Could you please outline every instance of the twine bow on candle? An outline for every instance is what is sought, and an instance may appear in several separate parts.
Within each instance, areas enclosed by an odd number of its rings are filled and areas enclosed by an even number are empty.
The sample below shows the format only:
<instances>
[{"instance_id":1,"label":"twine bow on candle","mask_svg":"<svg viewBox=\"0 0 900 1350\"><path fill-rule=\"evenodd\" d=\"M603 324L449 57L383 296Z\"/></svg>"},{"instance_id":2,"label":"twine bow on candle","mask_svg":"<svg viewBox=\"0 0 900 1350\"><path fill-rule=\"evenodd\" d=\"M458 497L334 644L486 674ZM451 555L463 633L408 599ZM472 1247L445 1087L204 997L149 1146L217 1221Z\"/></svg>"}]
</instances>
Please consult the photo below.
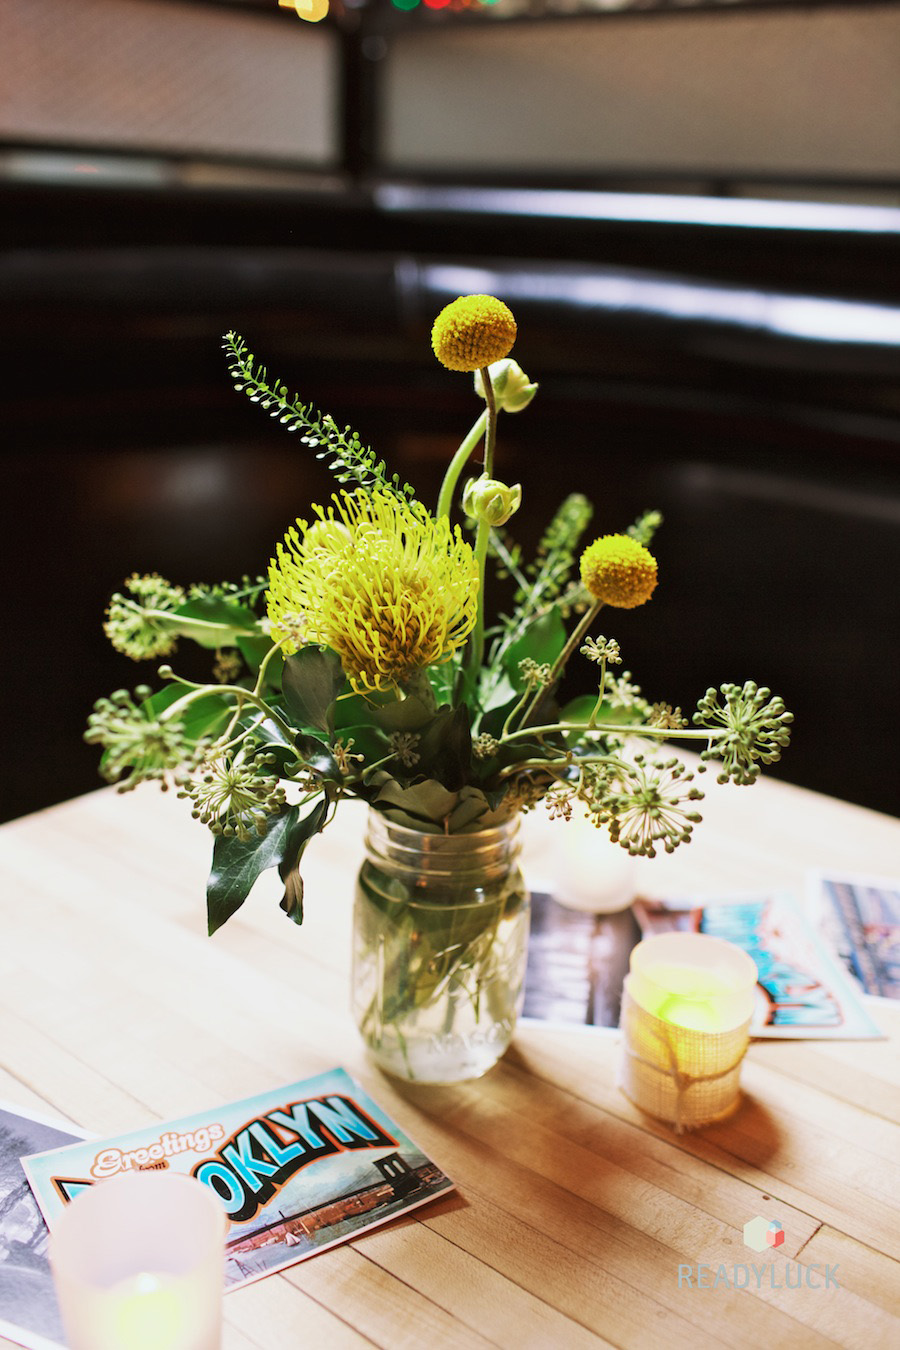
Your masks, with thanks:
<instances>
[{"instance_id":1,"label":"twine bow on candle","mask_svg":"<svg viewBox=\"0 0 900 1350\"><path fill-rule=\"evenodd\" d=\"M750 1019L739 1026L722 1032L704 1032L673 1024L646 1011L631 996L626 987L622 1003L623 1054L620 1063L619 1086L634 1104L649 1114L672 1123L677 1133L724 1118L738 1101L740 1066L748 1045Z\"/></svg>"}]
</instances>

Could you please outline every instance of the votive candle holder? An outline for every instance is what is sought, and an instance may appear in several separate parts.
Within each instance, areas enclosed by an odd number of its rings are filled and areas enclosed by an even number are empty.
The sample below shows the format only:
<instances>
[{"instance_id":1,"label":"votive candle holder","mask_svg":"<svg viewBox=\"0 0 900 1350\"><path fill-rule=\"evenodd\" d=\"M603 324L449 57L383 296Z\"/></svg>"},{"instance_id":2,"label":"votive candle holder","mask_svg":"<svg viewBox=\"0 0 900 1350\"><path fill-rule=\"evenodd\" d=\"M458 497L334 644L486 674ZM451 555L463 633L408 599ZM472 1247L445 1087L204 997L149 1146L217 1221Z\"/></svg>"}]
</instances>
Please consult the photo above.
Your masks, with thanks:
<instances>
[{"instance_id":1,"label":"votive candle holder","mask_svg":"<svg viewBox=\"0 0 900 1350\"><path fill-rule=\"evenodd\" d=\"M634 1104L652 1116L675 1125L676 1133L726 1118L737 1107L740 1094L740 1067L748 1045L758 971L751 957L738 946L719 938L692 932L674 931L652 935L633 948L623 991L621 1026L623 1036L619 1086Z\"/></svg>"},{"instance_id":2,"label":"votive candle holder","mask_svg":"<svg viewBox=\"0 0 900 1350\"><path fill-rule=\"evenodd\" d=\"M98 1183L77 1195L59 1216L51 1233L50 1256L68 1350L220 1350L221 1336L226 1218L222 1205L208 1187L186 1174L150 1170L126 1173Z\"/></svg>"}]
</instances>

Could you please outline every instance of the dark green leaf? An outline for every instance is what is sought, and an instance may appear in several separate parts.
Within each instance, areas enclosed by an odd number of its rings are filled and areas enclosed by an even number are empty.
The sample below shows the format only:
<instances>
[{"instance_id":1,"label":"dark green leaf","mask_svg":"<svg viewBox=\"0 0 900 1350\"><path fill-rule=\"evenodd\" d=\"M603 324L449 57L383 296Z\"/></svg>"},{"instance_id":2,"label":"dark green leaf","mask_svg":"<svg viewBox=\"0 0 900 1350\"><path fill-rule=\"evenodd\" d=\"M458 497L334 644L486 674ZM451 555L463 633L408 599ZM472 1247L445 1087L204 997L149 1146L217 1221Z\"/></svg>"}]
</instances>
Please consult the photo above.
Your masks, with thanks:
<instances>
[{"instance_id":1,"label":"dark green leaf","mask_svg":"<svg viewBox=\"0 0 900 1350\"><path fill-rule=\"evenodd\" d=\"M454 710L444 708L434 716L420 734L420 741L416 748L420 758L413 772L437 780L451 791L458 791L467 782L471 765L471 738L468 710L464 704Z\"/></svg>"},{"instance_id":2,"label":"dark green leaf","mask_svg":"<svg viewBox=\"0 0 900 1350\"><path fill-rule=\"evenodd\" d=\"M427 707L425 703L414 694L401 700L392 702L376 710L374 720L386 733L399 732L420 732L435 716L433 708Z\"/></svg>"},{"instance_id":3,"label":"dark green leaf","mask_svg":"<svg viewBox=\"0 0 900 1350\"><path fill-rule=\"evenodd\" d=\"M279 874L285 885L285 891L280 906L292 920L299 925L303 918L303 882L299 870L299 862L308 843L315 833L320 831L325 820L329 804L328 796L323 796L307 816L297 821L290 830L279 866Z\"/></svg>"},{"instance_id":4,"label":"dark green leaf","mask_svg":"<svg viewBox=\"0 0 900 1350\"><path fill-rule=\"evenodd\" d=\"M188 739L197 741L205 737L215 737L226 727L232 712L232 705L222 696L212 693L198 698L187 705L182 716L179 720ZM144 705L154 716L158 716L184 694L184 688L174 683L162 688L145 701Z\"/></svg>"},{"instance_id":5,"label":"dark green leaf","mask_svg":"<svg viewBox=\"0 0 900 1350\"><path fill-rule=\"evenodd\" d=\"M530 658L539 664L547 663L552 665L563 650L567 637L566 629L558 612L555 607L537 616L531 623L523 635L509 647L503 658L504 668L514 687L520 691L525 688L518 666L523 658Z\"/></svg>"},{"instance_id":6,"label":"dark green leaf","mask_svg":"<svg viewBox=\"0 0 900 1350\"><path fill-rule=\"evenodd\" d=\"M366 695L355 693L345 693L338 697L332 706L329 716L329 730L345 739L344 733L346 729L363 725L379 726L378 718L382 708L388 703L397 702L393 695L375 692Z\"/></svg>"},{"instance_id":7,"label":"dark green leaf","mask_svg":"<svg viewBox=\"0 0 900 1350\"><path fill-rule=\"evenodd\" d=\"M343 780L336 760L328 745L316 737L300 734L295 739L296 757L321 777L339 783Z\"/></svg>"},{"instance_id":8,"label":"dark green leaf","mask_svg":"<svg viewBox=\"0 0 900 1350\"><path fill-rule=\"evenodd\" d=\"M265 835L244 841L234 838L217 837L214 847L212 867L207 886L208 921L210 936L229 919L243 903L256 881L263 871L281 864L299 814L297 806L291 806L280 815L271 818Z\"/></svg>"},{"instance_id":9,"label":"dark green leaf","mask_svg":"<svg viewBox=\"0 0 900 1350\"><path fill-rule=\"evenodd\" d=\"M597 700L595 695L579 695L564 706L561 711L561 720L565 722L574 722L587 724Z\"/></svg>"},{"instance_id":10,"label":"dark green leaf","mask_svg":"<svg viewBox=\"0 0 900 1350\"><path fill-rule=\"evenodd\" d=\"M289 713L299 725L313 727L324 731L328 729L329 710L346 683L338 654L327 648L310 645L285 659L282 677L282 687L285 705Z\"/></svg>"},{"instance_id":11,"label":"dark green leaf","mask_svg":"<svg viewBox=\"0 0 900 1350\"><path fill-rule=\"evenodd\" d=\"M504 709L504 717L509 709L520 697L521 689L517 692L506 673L502 671L498 674L492 671L488 679L483 681L480 703L483 713L487 713L499 708ZM500 726L504 719L500 718Z\"/></svg>"},{"instance_id":12,"label":"dark green leaf","mask_svg":"<svg viewBox=\"0 0 900 1350\"><path fill-rule=\"evenodd\" d=\"M254 673L258 671L262 662L272 647L271 639L264 635L250 635L238 634L236 644L248 667ZM277 652L269 661L266 669L265 682L270 687L279 688L284 660L281 652Z\"/></svg>"},{"instance_id":13,"label":"dark green leaf","mask_svg":"<svg viewBox=\"0 0 900 1350\"><path fill-rule=\"evenodd\" d=\"M406 817L401 823L412 823L413 828L429 827L436 832L442 832L444 823L458 802L458 794L449 791L436 781L427 780L405 789L392 778L386 776L373 803L393 819L397 818L389 808L395 808Z\"/></svg>"},{"instance_id":14,"label":"dark green leaf","mask_svg":"<svg viewBox=\"0 0 900 1350\"><path fill-rule=\"evenodd\" d=\"M207 596L191 600L177 608L172 614L177 623L177 631L202 646L212 649L236 645L239 633L255 634L258 630L256 614L246 607L217 596Z\"/></svg>"}]
</instances>

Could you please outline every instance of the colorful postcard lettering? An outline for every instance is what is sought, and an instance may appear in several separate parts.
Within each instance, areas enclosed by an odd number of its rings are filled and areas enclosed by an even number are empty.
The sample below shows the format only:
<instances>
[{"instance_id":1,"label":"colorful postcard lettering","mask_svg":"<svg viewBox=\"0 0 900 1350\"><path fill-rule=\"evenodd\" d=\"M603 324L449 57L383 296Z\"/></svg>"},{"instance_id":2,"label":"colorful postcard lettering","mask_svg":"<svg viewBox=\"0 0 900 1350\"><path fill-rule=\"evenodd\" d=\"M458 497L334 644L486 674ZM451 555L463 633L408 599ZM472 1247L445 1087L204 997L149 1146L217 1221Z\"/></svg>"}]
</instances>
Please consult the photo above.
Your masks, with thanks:
<instances>
[{"instance_id":1,"label":"colorful postcard lettering","mask_svg":"<svg viewBox=\"0 0 900 1350\"><path fill-rule=\"evenodd\" d=\"M881 1039L882 1034L863 1006L849 977L791 896L781 893L763 893L722 899L637 901L634 908L644 936L677 928L706 933L729 940L749 953L758 967L757 1002L750 1031L751 1036L764 1038L857 1039Z\"/></svg>"},{"instance_id":2,"label":"colorful postcard lettering","mask_svg":"<svg viewBox=\"0 0 900 1350\"><path fill-rule=\"evenodd\" d=\"M87 1143L30 1156L22 1164L50 1228L66 1203L82 1190L127 1170L170 1168L196 1177L220 1199L230 1222L226 1243L226 1289L234 1288L312 1256L452 1190L454 1186L342 1068L167 1124L155 1124L117 1138Z\"/></svg>"}]
</instances>

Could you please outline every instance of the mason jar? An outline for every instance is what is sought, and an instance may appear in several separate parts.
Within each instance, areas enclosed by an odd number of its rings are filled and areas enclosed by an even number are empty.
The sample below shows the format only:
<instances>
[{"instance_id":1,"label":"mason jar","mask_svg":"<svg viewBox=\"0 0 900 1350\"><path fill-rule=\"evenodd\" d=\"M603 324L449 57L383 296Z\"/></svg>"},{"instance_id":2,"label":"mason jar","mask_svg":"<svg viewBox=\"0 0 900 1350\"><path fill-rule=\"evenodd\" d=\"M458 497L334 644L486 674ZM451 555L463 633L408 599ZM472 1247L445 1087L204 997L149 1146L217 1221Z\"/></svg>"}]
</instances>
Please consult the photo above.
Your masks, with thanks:
<instances>
[{"instance_id":1,"label":"mason jar","mask_svg":"<svg viewBox=\"0 0 900 1350\"><path fill-rule=\"evenodd\" d=\"M397 1077L421 1083L453 1083L482 1076L501 1057L511 1040L522 1001L529 925L529 898L519 866L518 817L482 831L449 835L423 832L393 823L376 810L369 810L365 857L358 877L354 912L353 1005L357 1025L371 1055L380 1066Z\"/></svg>"}]
</instances>

